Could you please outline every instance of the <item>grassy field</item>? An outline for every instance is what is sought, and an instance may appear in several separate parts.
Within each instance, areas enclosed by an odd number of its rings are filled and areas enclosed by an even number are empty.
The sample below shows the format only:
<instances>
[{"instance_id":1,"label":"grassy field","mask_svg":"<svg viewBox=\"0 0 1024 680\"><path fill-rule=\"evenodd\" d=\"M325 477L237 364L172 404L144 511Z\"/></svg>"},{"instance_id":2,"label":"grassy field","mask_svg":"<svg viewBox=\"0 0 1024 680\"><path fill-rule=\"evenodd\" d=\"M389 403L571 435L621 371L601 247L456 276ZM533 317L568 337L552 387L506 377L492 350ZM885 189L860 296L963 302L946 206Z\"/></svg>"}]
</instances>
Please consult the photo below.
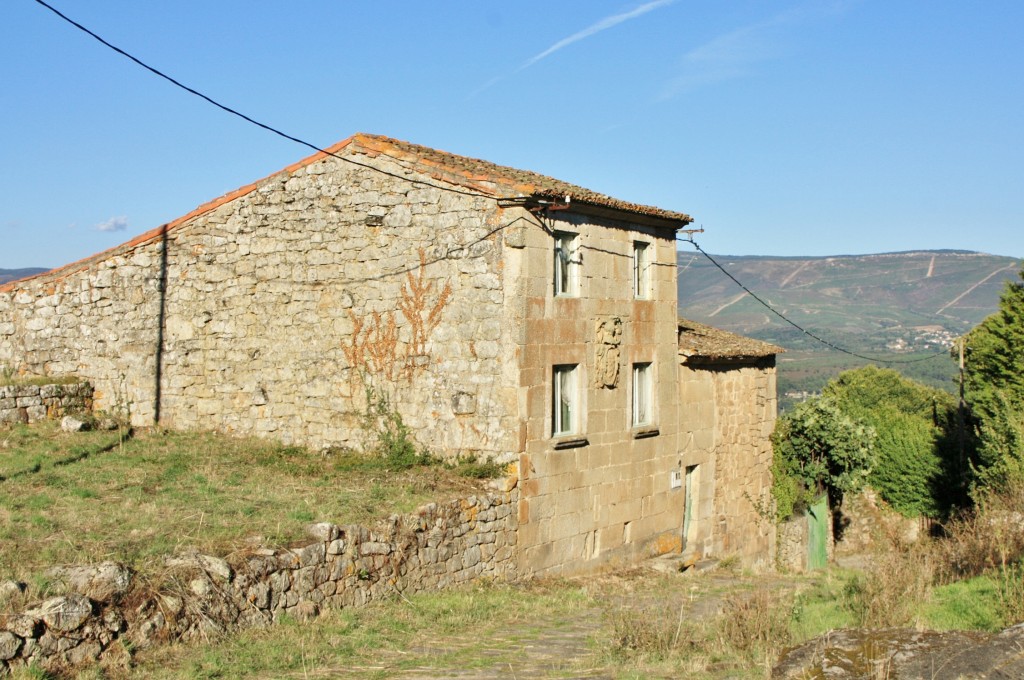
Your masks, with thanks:
<instances>
[{"instance_id":1,"label":"grassy field","mask_svg":"<svg viewBox=\"0 0 1024 680\"><path fill-rule=\"evenodd\" d=\"M220 555L247 544L283 545L302 537L304 526L312 522L365 523L395 513L407 512L430 500L472 494L480 483L442 466L390 465L388 459L339 454L325 456L299 447L285 447L264 441L194 433L148 433L129 438L118 432L63 433L54 422L0 431L0 579L19 579L44 591L46 585L39 575L47 566L116 560L144 572L152 561L186 548Z\"/></svg>"}]
</instances>

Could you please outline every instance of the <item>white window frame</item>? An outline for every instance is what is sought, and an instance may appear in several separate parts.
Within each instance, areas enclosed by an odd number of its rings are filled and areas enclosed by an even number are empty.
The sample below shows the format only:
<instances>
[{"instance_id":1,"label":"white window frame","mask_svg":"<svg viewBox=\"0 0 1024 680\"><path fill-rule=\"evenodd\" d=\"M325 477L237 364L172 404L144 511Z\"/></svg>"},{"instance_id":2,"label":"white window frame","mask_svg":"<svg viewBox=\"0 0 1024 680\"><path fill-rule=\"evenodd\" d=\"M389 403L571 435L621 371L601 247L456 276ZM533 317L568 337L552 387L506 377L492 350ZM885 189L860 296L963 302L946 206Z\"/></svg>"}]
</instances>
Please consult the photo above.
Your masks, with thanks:
<instances>
[{"instance_id":1,"label":"white window frame","mask_svg":"<svg viewBox=\"0 0 1024 680\"><path fill-rule=\"evenodd\" d=\"M651 254L652 248L650 243L639 241L633 243L633 279L634 297L638 299L649 299L651 295Z\"/></svg>"},{"instance_id":2,"label":"white window frame","mask_svg":"<svg viewBox=\"0 0 1024 680\"><path fill-rule=\"evenodd\" d=\"M653 425L655 421L654 411L653 387L654 383L653 362L639 362L632 365L632 419L631 423L633 427L643 427Z\"/></svg>"},{"instance_id":3,"label":"white window frame","mask_svg":"<svg viewBox=\"0 0 1024 680\"><path fill-rule=\"evenodd\" d=\"M554 232L553 261L553 290L555 296L570 297L579 296L579 274L578 235L571 232Z\"/></svg>"},{"instance_id":4,"label":"white window frame","mask_svg":"<svg viewBox=\"0 0 1024 680\"><path fill-rule=\"evenodd\" d=\"M557 437L578 434L580 430L580 421L581 415L579 389L579 365L575 364L553 365L552 378L552 436Z\"/></svg>"}]
</instances>

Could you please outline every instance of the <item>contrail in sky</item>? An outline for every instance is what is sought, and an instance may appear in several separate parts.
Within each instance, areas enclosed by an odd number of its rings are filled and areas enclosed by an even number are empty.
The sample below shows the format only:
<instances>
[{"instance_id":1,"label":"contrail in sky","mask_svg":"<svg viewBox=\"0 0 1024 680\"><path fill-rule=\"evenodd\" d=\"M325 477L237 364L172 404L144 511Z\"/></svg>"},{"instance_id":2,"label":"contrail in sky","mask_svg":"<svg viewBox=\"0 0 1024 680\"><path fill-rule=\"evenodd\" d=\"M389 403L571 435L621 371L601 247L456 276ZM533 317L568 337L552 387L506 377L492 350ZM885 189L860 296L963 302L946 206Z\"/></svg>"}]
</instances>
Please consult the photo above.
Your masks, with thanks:
<instances>
[{"instance_id":1,"label":"contrail in sky","mask_svg":"<svg viewBox=\"0 0 1024 680\"><path fill-rule=\"evenodd\" d=\"M529 67L565 47L629 20L643 15L658 8L671 4L674 0L652 0L628 12L614 15L604 18L588 27L555 43L550 47L527 60L516 71L517 73Z\"/></svg>"},{"instance_id":2,"label":"contrail in sky","mask_svg":"<svg viewBox=\"0 0 1024 680\"><path fill-rule=\"evenodd\" d=\"M563 48L627 21L643 15L656 9L673 3L677 0L651 0L630 11L606 17L582 30L556 42L548 48L532 57L519 66L513 73L519 73ZM496 76L479 87L468 95L466 99L471 99L481 92L500 82L505 76Z\"/></svg>"}]
</instances>

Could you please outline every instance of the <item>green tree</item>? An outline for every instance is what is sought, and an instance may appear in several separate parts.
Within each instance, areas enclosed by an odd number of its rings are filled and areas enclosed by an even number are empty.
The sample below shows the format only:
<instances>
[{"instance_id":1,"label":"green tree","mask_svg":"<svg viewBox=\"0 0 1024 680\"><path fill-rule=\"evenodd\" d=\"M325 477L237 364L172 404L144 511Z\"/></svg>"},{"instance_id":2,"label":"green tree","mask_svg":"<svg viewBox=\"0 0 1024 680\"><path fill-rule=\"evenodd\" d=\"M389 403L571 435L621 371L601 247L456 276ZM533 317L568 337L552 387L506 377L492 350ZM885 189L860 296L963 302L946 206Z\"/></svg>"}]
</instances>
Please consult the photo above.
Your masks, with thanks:
<instances>
[{"instance_id":1,"label":"green tree","mask_svg":"<svg viewBox=\"0 0 1024 680\"><path fill-rule=\"evenodd\" d=\"M785 519L807 506L823 493L828 493L831 502L836 503L844 493L857 491L863 486L872 463L875 434L873 429L843 413L830 397L820 397L801 403L790 413L778 418L772 437L774 454L773 463L773 495L778 519Z\"/></svg>"},{"instance_id":2,"label":"green tree","mask_svg":"<svg viewBox=\"0 0 1024 680\"><path fill-rule=\"evenodd\" d=\"M946 392L914 381L891 369L867 366L841 373L824 388L823 394L833 399L843 413L874 428L877 433L875 462L868 476L868 484L899 512L908 516L941 516L964 501L963 469L960 464L957 434L957 407L953 396Z\"/></svg>"},{"instance_id":3,"label":"green tree","mask_svg":"<svg viewBox=\"0 0 1024 680\"><path fill-rule=\"evenodd\" d=\"M1024 282L1008 282L1001 295L999 310L987 318L964 337L965 351L964 391L978 438L976 487L1001 486L1013 478L1020 478L1024 469ZM1024 279L1024 269L1018 275Z\"/></svg>"}]
</instances>

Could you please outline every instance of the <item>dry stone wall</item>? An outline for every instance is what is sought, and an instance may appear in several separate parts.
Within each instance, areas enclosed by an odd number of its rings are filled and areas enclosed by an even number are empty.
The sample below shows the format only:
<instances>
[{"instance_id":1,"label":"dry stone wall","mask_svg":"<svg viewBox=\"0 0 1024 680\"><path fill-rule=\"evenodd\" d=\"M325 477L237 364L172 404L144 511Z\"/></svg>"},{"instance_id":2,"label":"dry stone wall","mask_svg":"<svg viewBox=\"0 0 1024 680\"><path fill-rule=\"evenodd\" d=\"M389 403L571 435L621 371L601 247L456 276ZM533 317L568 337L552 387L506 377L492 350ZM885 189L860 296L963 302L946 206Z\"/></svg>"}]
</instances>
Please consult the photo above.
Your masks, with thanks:
<instances>
[{"instance_id":1,"label":"dry stone wall","mask_svg":"<svg viewBox=\"0 0 1024 680\"><path fill-rule=\"evenodd\" d=\"M84 567L59 568L49 573L52 580L66 585L68 592L16 612L0 615L0 672L29 663L46 668L59 668L96 660L111 652L118 641L137 647L172 640L202 639L210 634L239 628L270 625L285 614L301 619L315 617L322 609L359 606L394 594L436 590L485 578L511 582L516 576L518 482L514 476L494 483L491 492L446 503L430 504L407 516L393 516L374 529L321 523L309 526L311 542L289 549L252 548L222 558L195 553L168 558L161 582L146 589L135 583L128 569L113 563Z\"/></svg>"},{"instance_id":2,"label":"dry stone wall","mask_svg":"<svg viewBox=\"0 0 1024 680\"><path fill-rule=\"evenodd\" d=\"M93 390L91 384L83 383L33 385L23 384L0 385L0 424L32 423L46 419L56 419L68 414L88 413L92 410Z\"/></svg>"},{"instance_id":3,"label":"dry stone wall","mask_svg":"<svg viewBox=\"0 0 1024 680\"><path fill-rule=\"evenodd\" d=\"M255 434L315 446L361 446L359 422L370 401L396 408L422 441L438 453L510 459L517 446L516 393L502 381L502 357L513 356L513 347L501 331L506 319L501 228L506 217L492 199L445 191L415 183L416 174L390 158L359 156L360 162L378 165L392 176L329 158L301 164L215 202L163 230L72 267L0 288L0 363L34 375L77 375L95 384L97 409L127 411L133 423Z\"/></svg>"}]
</instances>

